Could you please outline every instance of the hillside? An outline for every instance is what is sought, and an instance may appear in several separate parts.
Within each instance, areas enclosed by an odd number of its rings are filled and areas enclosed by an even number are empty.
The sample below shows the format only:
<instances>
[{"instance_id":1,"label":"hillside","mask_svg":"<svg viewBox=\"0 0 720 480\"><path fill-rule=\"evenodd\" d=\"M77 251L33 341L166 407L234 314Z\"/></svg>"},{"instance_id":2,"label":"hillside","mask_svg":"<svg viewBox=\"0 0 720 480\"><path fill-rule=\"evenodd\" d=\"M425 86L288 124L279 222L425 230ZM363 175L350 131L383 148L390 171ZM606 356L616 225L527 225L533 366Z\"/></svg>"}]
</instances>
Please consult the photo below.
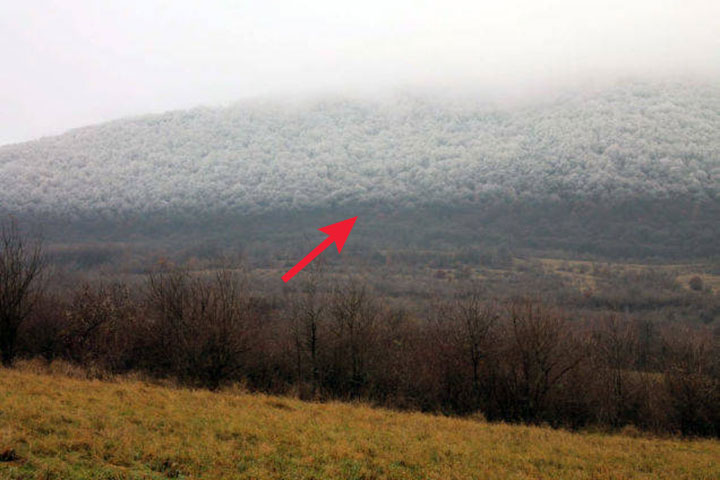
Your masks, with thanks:
<instances>
[{"instance_id":1,"label":"hillside","mask_svg":"<svg viewBox=\"0 0 720 480\"><path fill-rule=\"evenodd\" d=\"M61 374L34 373L27 368L19 370L0 370L0 477L9 479L46 478L80 479L99 478L303 478L398 478L579 479L642 478L673 479L707 479L720 477L720 442L644 438L594 433L577 434L537 427L514 426L384 410L339 403L306 403L291 399L248 394L233 390L216 393L162 387L131 380L102 381L67 378Z\"/></svg>"},{"instance_id":2,"label":"hillside","mask_svg":"<svg viewBox=\"0 0 720 480\"><path fill-rule=\"evenodd\" d=\"M698 200L717 200L720 190L720 88L709 86L629 83L597 92L568 94L542 103L511 107L419 97L399 97L383 101L342 100L310 102L303 104L241 104L227 108L204 108L129 119L73 130L63 135L0 148L0 204L12 211L113 214L160 210L221 212L229 208L261 213L270 210L326 207L334 204L390 202L399 205L470 204L489 199L513 200L586 198L595 200L662 199L685 195Z\"/></svg>"},{"instance_id":3,"label":"hillside","mask_svg":"<svg viewBox=\"0 0 720 480\"><path fill-rule=\"evenodd\" d=\"M546 100L514 105L491 105L472 99L400 96L382 100L334 100L288 103L245 103L225 108L204 108L126 119L69 131L65 135L0 147L0 210L39 221L65 231L99 231L114 239L130 231L141 235L216 230L223 239L242 237L264 244L289 217L316 228L345 214L364 215L359 227L395 234L380 245L400 245L408 238L421 245L454 247L482 241L538 249L560 249L614 256L702 256L720 253L715 241L720 202L720 87L698 84L629 82L591 92L566 93Z\"/></svg>"}]
</instances>

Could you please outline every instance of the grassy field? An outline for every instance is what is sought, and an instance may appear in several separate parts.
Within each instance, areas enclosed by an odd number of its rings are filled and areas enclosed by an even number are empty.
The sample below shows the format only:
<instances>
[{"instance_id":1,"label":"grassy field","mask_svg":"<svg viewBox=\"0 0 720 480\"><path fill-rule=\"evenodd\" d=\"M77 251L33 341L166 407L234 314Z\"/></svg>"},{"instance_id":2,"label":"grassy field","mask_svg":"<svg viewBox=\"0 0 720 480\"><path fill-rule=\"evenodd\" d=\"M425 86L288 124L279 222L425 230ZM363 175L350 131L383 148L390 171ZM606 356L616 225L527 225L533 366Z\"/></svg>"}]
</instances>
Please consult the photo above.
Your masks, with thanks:
<instances>
[{"instance_id":1,"label":"grassy field","mask_svg":"<svg viewBox=\"0 0 720 480\"><path fill-rule=\"evenodd\" d=\"M35 373L26 369L0 371L0 478L7 479L235 478L352 479L390 478L407 479L435 478L522 479L720 478L720 445L719 441L637 438L622 435L578 434L536 427L513 426L370 408L366 406L337 403L309 403L287 398L245 394L235 389L215 393L158 386L124 378L108 382L67 377L63 374Z\"/></svg>"},{"instance_id":2,"label":"grassy field","mask_svg":"<svg viewBox=\"0 0 720 480\"><path fill-rule=\"evenodd\" d=\"M546 272L560 275L578 288L595 288L599 277L594 271L595 265L618 272L630 272L639 273L651 271L659 272L668 274L675 278L681 288L689 290L689 280L696 276L700 277L706 287L716 292L720 289L720 276L707 273L706 269L711 268L711 264L671 264L657 265L624 263L596 262L576 260L564 260L548 258L538 258Z\"/></svg>"}]
</instances>

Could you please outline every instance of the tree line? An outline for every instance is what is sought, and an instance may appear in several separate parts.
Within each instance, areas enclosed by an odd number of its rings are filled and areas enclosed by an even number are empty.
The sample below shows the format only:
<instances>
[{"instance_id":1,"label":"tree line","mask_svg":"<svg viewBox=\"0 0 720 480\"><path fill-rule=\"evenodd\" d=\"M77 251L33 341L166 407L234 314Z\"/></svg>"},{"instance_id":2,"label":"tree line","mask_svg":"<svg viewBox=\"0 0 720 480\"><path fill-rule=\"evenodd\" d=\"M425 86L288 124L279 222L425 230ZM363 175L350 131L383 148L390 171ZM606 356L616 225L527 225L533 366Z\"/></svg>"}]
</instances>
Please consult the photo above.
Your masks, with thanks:
<instances>
[{"instance_id":1,"label":"tree line","mask_svg":"<svg viewBox=\"0 0 720 480\"><path fill-rule=\"evenodd\" d=\"M294 395L307 399L357 399L388 407L458 415L483 415L487 420L547 424L554 427L616 429L631 425L647 431L720 437L720 343L708 327L656 323L614 313L575 315L543 299L528 296L496 299L469 282L452 295L431 297L421 312L387 301L361 278L336 279L317 270L304 271L283 294L259 293L253 289L251 273L236 269L196 272L175 268L157 268L139 282L91 281L57 289L48 281L41 246L26 240L12 222L2 230L0 261L0 348L3 366L10 368L17 359L39 357L47 361L62 360L85 367L89 373L99 375L141 371L152 378L172 378L188 386L217 389L230 382L240 382L253 391Z\"/></svg>"}]
</instances>

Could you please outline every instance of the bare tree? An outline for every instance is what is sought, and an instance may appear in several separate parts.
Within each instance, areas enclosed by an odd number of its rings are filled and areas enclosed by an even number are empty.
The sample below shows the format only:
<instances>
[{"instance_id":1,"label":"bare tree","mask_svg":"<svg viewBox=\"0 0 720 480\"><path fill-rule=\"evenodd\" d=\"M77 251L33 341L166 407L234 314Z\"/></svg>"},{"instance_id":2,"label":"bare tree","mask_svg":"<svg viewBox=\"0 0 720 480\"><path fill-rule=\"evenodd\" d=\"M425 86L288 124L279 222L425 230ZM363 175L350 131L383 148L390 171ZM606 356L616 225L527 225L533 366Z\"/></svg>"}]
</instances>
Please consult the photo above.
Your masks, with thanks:
<instances>
[{"instance_id":1,"label":"bare tree","mask_svg":"<svg viewBox=\"0 0 720 480\"><path fill-rule=\"evenodd\" d=\"M243 355L249 348L249 334L257 316L256 305L246 291L246 286L233 272L226 270L219 271L211 277L191 276L187 271L178 270L167 273L152 273L148 280L150 316L155 323L154 349L157 356L157 366L164 364L179 377L194 380L212 389L219 387L221 383L239 372L242 365Z\"/></svg>"},{"instance_id":2,"label":"bare tree","mask_svg":"<svg viewBox=\"0 0 720 480\"><path fill-rule=\"evenodd\" d=\"M461 357L462 363L466 364L471 368L472 391L472 408L477 408L480 400L481 388L481 371L490 349L488 342L491 330L499 318L499 306L493 301L485 301L479 289L473 288L469 291L457 294L453 301L441 306L439 314L436 319L438 342L449 343L451 353L456 351Z\"/></svg>"},{"instance_id":3,"label":"bare tree","mask_svg":"<svg viewBox=\"0 0 720 480\"><path fill-rule=\"evenodd\" d=\"M196 358L196 365L206 385L212 389L218 388L222 382L237 375L244 365L245 355L250 349L251 336L256 328L257 310L254 300L247 292L247 285L236 273L227 270L223 270L216 273L213 279L205 284L209 292L199 296L209 299L202 312L197 312L196 324L202 333L195 338L201 339L201 347Z\"/></svg>"},{"instance_id":4,"label":"bare tree","mask_svg":"<svg viewBox=\"0 0 720 480\"><path fill-rule=\"evenodd\" d=\"M319 362L321 329L326 315L326 309L327 300L320 288L321 279L323 273L322 264L318 267L310 267L301 285L301 291L295 296L292 308L292 333L295 346L297 374L300 381L304 381L306 374L304 366L308 363L309 369L312 395L316 394L320 379L320 367Z\"/></svg>"},{"instance_id":5,"label":"bare tree","mask_svg":"<svg viewBox=\"0 0 720 480\"><path fill-rule=\"evenodd\" d=\"M606 422L613 426L619 426L628 420L628 410L631 405L629 385L633 377L637 377L639 373L633 368L636 362L636 352L638 343L635 326L627 318L623 319L616 315L611 315L603 320L601 324L594 329L592 346L594 347L596 375L602 392L595 400L599 404L598 415Z\"/></svg>"},{"instance_id":6,"label":"bare tree","mask_svg":"<svg viewBox=\"0 0 720 480\"><path fill-rule=\"evenodd\" d=\"M191 277L187 271L178 269L168 271L152 272L148 275L147 288L148 303L150 307L149 321L153 323L151 330L154 334L152 352L156 355L151 364L156 368L170 370L178 376L186 368L185 363L186 354L189 350L190 319L189 306L191 299Z\"/></svg>"},{"instance_id":7,"label":"bare tree","mask_svg":"<svg viewBox=\"0 0 720 480\"><path fill-rule=\"evenodd\" d=\"M710 375L713 361L713 353L712 337L706 329L694 330L687 327L674 325L666 331L663 348L667 351L664 380L671 400L671 417L682 435L720 435L720 383Z\"/></svg>"},{"instance_id":8,"label":"bare tree","mask_svg":"<svg viewBox=\"0 0 720 480\"><path fill-rule=\"evenodd\" d=\"M121 283L107 284L100 282L93 285L85 283L76 291L67 307L65 327L61 333L64 352L71 361L87 365L101 366L109 370L117 370L133 360L128 358L132 345L133 330L138 328L134 303L127 285Z\"/></svg>"},{"instance_id":9,"label":"bare tree","mask_svg":"<svg viewBox=\"0 0 720 480\"><path fill-rule=\"evenodd\" d=\"M373 296L369 293L366 286L355 281L350 281L345 284L335 288L330 303L331 328L334 335L336 344L335 357L336 375L341 374L339 380L341 384L347 382L349 391L353 395L358 395L367 382L371 358L377 352L373 351L380 311Z\"/></svg>"},{"instance_id":10,"label":"bare tree","mask_svg":"<svg viewBox=\"0 0 720 480\"><path fill-rule=\"evenodd\" d=\"M509 387L519 418L530 422L539 420L547 404L548 397L567 374L577 367L586 354L575 342L563 312L528 299L522 299L511 303L509 307L509 323L507 333L509 344L504 360L509 368Z\"/></svg>"},{"instance_id":11,"label":"bare tree","mask_svg":"<svg viewBox=\"0 0 720 480\"><path fill-rule=\"evenodd\" d=\"M491 302L484 302L478 291L472 291L469 295L457 299L454 310L456 321L460 328L460 335L458 339L470 362L472 369L473 395L475 402L479 401L480 393L480 371L481 363L486 355L487 347L486 342L490 330L499 317L497 305Z\"/></svg>"},{"instance_id":12,"label":"bare tree","mask_svg":"<svg viewBox=\"0 0 720 480\"><path fill-rule=\"evenodd\" d=\"M11 366L16 355L16 341L19 328L32 312L42 292L41 276L45 266L45 262L41 242L30 242L22 236L15 219L11 218L0 227L0 353L3 366L7 367Z\"/></svg>"}]
</instances>

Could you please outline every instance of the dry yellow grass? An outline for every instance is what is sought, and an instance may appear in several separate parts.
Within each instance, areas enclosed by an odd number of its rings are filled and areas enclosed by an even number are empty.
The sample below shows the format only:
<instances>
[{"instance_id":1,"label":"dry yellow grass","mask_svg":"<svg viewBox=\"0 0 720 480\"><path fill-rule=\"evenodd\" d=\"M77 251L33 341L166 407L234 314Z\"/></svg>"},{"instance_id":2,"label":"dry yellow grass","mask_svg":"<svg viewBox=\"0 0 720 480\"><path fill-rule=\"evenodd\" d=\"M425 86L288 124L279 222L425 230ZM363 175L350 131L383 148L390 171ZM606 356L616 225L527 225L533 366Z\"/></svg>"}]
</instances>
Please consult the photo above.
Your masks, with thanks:
<instances>
[{"instance_id":1,"label":"dry yellow grass","mask_svg":"<svg viewBox=\"0 0 720 480\"><path fill-rule=\"evenodd\" d=\"M130 380L102 382L17 370L0 370L0 450L14 449L20 460L0 463L0 479L55 478L62 479L109 478L272 478L315 479L333 478L464 479L608 479L641 478L652 479L720 479L720 442L638 438L618 435L578 434L542 428L494 424L413 413L402 413L342 403L309 403L291 399L229 391L218 393L161 387Z\"/></svg>"},{"instance_id":2,"label":"dry yellow grass","mask_svg":"<svg viewBox=\"0 0 720 480\"><path fill-rule=\"evenodd\" d=\"M705 287L706 288L710 288L714 292L720 291L720 276L703 273L690 273L677 276L677 280L684 288L689 289L689 285L690 279L696 276L701 278Z\"/></svg>"},{"instance_id":3,"label":"dry yellow grass","mask_svg":"<svg viewBox=\"0 0 720 480\"><path fill-rule=\"evenodd\" d=\"M681 287L690 290L689 281L693 276L698 276L702 279L705 286L710 288L715 292L720 291L720 276L702 272L708 265L698 264L676 264L652 265L624 263L597 262L601 266L606 266L623 271L639 273L650 270L672 273ZM576 286L580 289L587 288L594 289L597 285L597 278L593 273L593 261L567 260L548 258L537 258L547 271L561 276L570 284Z\"/></svg>"}]
</instances>

